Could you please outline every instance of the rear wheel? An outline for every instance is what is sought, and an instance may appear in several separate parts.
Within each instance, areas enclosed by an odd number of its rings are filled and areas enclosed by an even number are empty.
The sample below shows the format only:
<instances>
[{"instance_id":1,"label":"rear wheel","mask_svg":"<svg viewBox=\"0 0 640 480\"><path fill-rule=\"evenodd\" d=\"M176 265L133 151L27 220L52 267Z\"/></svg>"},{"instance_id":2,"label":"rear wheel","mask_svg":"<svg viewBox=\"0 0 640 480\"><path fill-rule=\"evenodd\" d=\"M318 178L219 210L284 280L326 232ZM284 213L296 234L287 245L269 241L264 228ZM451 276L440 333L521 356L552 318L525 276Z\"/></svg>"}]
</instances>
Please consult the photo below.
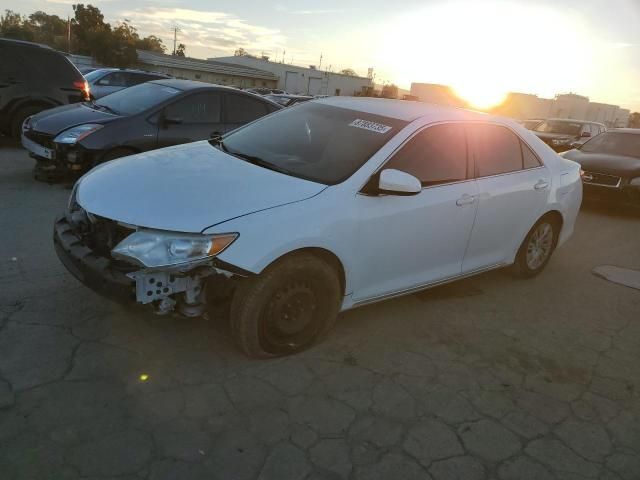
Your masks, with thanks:
<instances>
[{"instance_id":1,"label":"rear wheel","mask_svg":"<svg viewBox=\"0 0 640 480\"><path fill-rule=\"evenodd\" d=\"M305 349L317 341L334 325L339 309L341 296L340 285L337 274L332 267L322 260L310 254L297 254L278 262L256 277L245 279L239 283L233 297L231 307L231 328L234 339L246 355L253 357L271 357L292 354Z\"/></svg>"},{"instance_id":2,"label":"rear wheel","mask_svg":"<svg viewBox=\"0 0 640 480\"><path fill-rule=\"evenodd\" d=\"M513 268L515 274L524 278L529 278L538 275L545 267L549 261L556 246L560 227L559 223L554 217L547 215L539 220L532 228L525 238L518 252Z\"/></svg>"},{"instance_id":3,"label":"rear wheel","mask_svg":"<svg viewBox=\"0 0 640 480\"><path fill-rule=\"evenodd\" d=\"M20 109L14 114L11 123L11 136L18 140L20 140L22 132L22 126L24 122L27 118L40 112L48 108L44 106L32 105L34 106L27 106Z\"/></svg>"}]
</instances>

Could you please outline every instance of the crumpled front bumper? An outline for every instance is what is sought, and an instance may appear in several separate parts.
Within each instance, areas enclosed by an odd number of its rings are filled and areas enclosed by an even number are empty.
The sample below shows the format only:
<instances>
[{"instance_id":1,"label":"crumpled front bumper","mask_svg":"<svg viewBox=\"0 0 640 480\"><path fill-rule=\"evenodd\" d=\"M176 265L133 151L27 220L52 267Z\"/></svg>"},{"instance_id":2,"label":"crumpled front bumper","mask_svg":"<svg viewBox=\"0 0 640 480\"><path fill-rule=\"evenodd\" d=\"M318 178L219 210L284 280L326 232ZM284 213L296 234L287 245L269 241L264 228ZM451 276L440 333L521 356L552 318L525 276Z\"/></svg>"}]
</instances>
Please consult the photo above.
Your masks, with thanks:
<instances>
[{"instance_id":1,"label":"crumpled front bumper","mask_svg":"<svg viewBox=\"0 0 640 480\"><path fill-rule=\"evenodd\" d=\"M92 290L105 297L120 303L129 304L136 304L135 282L123 272L114 269L110 260L97 255L89 248L82 244L81 240L76 236L65 216L59 216L54 224L53 240L57 256L70 273Z\"/></svg>"}]
</instances>

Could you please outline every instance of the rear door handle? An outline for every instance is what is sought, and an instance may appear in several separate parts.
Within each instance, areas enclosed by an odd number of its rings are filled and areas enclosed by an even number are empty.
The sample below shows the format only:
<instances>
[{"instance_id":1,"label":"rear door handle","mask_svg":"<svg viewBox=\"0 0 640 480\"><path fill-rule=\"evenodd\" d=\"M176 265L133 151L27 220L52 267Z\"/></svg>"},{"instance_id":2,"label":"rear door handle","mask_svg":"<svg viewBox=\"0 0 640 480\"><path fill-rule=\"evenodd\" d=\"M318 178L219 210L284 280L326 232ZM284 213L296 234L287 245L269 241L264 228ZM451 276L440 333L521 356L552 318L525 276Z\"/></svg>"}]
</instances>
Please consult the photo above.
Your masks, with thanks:
<instances>
[{"instance_id":1,"label":"rear door handle","mask_svg":"<svg viewBox=\"0 0 640 480\"><path fill-rule=\"evenodd\" d=\"M541 179L534 185L534 189L537 190L539 190L547 188L549 185L550 184L546 181L542 179Z\"/></svg>"},{"instance_id":2,"label":"rear door handle","mask_svg":"<svg viewBox=\"0 0 640 480\"><path fill-rule=\"evenodd\" d=\"M457 206L463 206L467 205L472 204L475 202L475 196L465 194L457 200L456 203Z\"/></svg>"}]
</instances>

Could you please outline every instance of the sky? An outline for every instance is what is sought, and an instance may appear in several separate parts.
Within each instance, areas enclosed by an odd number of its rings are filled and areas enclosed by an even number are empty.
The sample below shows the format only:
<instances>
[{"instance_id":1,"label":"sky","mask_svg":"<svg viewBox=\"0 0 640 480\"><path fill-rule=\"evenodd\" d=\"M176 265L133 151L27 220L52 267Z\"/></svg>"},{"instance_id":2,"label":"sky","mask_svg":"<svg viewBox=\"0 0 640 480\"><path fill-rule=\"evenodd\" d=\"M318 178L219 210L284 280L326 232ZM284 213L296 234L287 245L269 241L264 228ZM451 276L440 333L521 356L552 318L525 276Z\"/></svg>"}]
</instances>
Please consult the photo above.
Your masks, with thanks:
<instances>
[{"instance_id":1,"label":"sky","mask_svg":"<svg viewBox=\"0 0 640 480\"><path fill-rule=\"evenodd\" d=\"M111 24L127 19L144 35L153 34L162 38L171 50L173 42L172 26L179 26L178 41L187 45L187 55L202 58L230 55L240 46L252 54L265 53L275 60L302 65L319 65L322 54L322 69L329 67L334 71L352 67L359 75L366 75L368 67L374 68L376 83L391 82L408 89L412 82L439 83L453 86L459 94L481 106L499 101L506 92L514 91L550 97L558 93L572 92L589 96L591 101L612 103L640 112L640 0L430 0L394 2L378 0L359 1L345 0L302 1L224 0L97 0L91 3L99 8ZM73 14L71 5L78 0L2 0L2 7L26 14L41 10L65 17Z\"/></svg>"}]
</instances>

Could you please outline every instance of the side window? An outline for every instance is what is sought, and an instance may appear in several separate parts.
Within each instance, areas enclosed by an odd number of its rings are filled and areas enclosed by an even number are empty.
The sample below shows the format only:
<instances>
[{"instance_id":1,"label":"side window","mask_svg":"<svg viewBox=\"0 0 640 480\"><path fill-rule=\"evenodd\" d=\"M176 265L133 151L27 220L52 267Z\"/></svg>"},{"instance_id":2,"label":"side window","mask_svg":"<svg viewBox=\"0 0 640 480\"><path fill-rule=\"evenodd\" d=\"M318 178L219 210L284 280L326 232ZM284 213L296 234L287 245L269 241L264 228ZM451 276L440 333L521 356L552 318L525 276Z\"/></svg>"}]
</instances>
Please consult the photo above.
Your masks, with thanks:
<instances>
[{"instance_id":1,"label":"side window","mask_svg":"<svg viewBox=\"0 0 640 480\"><path fill-rule=\"evenodd\" d=\"M521 146L523 158L523 169L535 168L541 166L540 162L536 156L528 146L523 142L521 142Z\"/></svg>"},{"instance_id":2,"label":"side window","mask_svg":"<svg viewBox=\"0 0 640 480\"><path fill-rule=\"evenodd\" d=\"M495 175L517 171L523 169L523 157L520 140L516 135L506 128L501 126L486 124L484 125L476 125L470 128L472 129L476 156L476 176L482 177Z\"/></svg>"},{"instance_id":3,"label":"side window","mask_svg":"<svg viewBox=\"0 0 640 480\"><path fill-rule=\"evenodd\" d=\"M127 87L127 74L123 72L115 72L106 75L97 82L98 85L104 86Z\"/></svg>"},{"instance_id":4,"label":"side window","mask_svg":"<svg viewBox=\"0 0 640 480\"><path fill-rule=\"evenodd\" d=\"M197 93L178 100L165 108L165 117L181 119L183 124L194 124L219 123L221 115L221 97L219 93Z\"/></svg>"},{"instance_id":5,"label":"side window","mask_svg":"<svg viewBox=\"0 0 640 480\"><path fill-rule=\"evenodd\" d=\"M412 174L420 180L423 186L443 184L468 179L467 145L464 125L444 124L427 128L416 135L406 144L385 164L384 168L392 168Z\"/></svg>"},{"instance_id":6,"label":"side window","mask_svg":"<svg viewBox=\"0 0 640 480\"><path fill-rule=\"evenodd\" d=\"M138 73L129 73L128 76L129 76L128 85L132 86L136 85L161 78L155 75Z\"/></svg>"},{"instance_id":7,"label":"side window","mask_svg":"<svg viewBox=\"0 0 640 480\"><path fill-rule=\"evenodd\" d=\"M227 94L225 107L226 117L226 122L234 124L237 123L241 124L250 122L269 113L264 102L246 95Z\"/></svg>"}]
</instances>

